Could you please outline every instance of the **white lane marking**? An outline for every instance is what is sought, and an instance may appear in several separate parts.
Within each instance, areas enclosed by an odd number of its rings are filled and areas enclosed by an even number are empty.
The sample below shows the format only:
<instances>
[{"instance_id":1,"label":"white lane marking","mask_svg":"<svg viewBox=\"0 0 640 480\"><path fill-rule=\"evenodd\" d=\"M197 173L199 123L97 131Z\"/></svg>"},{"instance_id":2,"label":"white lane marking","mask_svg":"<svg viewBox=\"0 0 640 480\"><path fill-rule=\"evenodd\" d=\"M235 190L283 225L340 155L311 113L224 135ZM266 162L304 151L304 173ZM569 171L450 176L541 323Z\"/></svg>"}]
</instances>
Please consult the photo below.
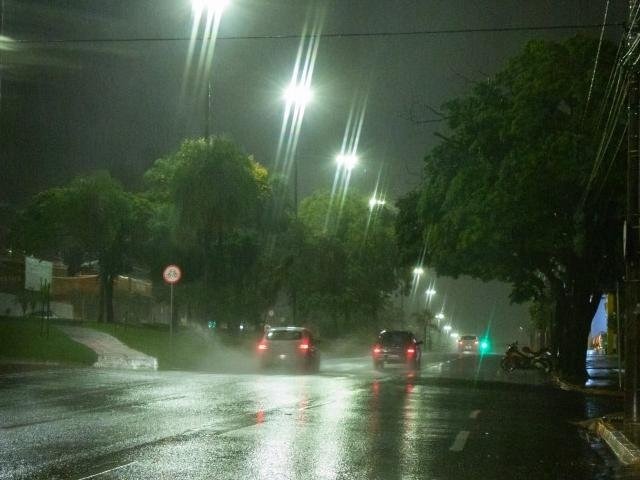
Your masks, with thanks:
<instances>
[{"instance_id":1,"label":"white lane marking","mask_svg":"<svg viewBox=\"0 0 640 480\"><path fill-rule=\"evenodd\" d=\"M470 431L460 431L457 435L454 441L449 450L455 452L459 452L463 450L470 434Z\"/></svg>"},{"instance_id":2,"label":"white lane marking","mask_svg":"<svg viewBox=\"0 0 640 480\"><path fill-rule=\"evenodd\" d=\"M444 365L452 362L452 360L446 360L448 361L443 361L431 364L428 364L427 367L429 369L436 369L443 366Z\"/></svg>"},{"instance_id":3,"label":"white lane marking","mask_svg":"<svg viewBox=\"0 0 640 480\"><path fill-rule=\"evenodd\" d=\"M133 461L116 467L89 476L83 477L77 480L85 480L97 477L105 474L131 465L136 463L136 461Z\"/></svg>"},{"instance_id":4,"label":"white lane marking","mask_svg":"<svg viewBox=\"0 0 640 480\"><path fill-rule=\"evenodd\" d=\"M471 412L469 416L469 419L477 419L479 414L480 414L481 410L475 410Z\"/></svg>"}]
</instances>

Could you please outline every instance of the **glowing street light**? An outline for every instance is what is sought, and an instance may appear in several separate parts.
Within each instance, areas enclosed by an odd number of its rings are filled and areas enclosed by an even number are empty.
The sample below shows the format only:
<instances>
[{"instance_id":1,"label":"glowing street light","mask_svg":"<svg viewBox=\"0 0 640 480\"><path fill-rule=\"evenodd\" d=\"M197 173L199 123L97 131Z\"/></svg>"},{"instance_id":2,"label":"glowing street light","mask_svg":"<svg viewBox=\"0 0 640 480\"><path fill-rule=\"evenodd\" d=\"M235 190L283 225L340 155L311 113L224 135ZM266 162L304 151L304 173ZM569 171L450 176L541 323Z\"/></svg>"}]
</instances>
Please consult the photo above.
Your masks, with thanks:
<instances>
[{"instance_id":1,"label":"glowing street light","mask_svg":"<svg viewBox=\"0 0 640 480\"><path fill-rule=\"evenodd\" d=\"M192 0L192 8L194 12L198 14L205 10L208 12L219 14L223 12L230 4L230 0Z\"/></svg>"},{"instance_id":2,"label":"glowing street light","mask_svg":"<svg viewBox=\"0 0 640 480\"><path fill-rule=\"evenodd\" d=\"M436 290L434 288L430 288L425 291L427 292L425 292L428 297L430 297L436 294Z\"/></svg>"},{"instance_id":3,"label":"glowing street light","mask_svg":"<svg viewBox=\"0 0 640 480\"><path fill-rule=\"evenodd\" d=\"M424 274L425 273L423 268L421 267L415 267L413 270L413 274L417 276L420 276Z\"/></svg>"},{"instance_id":4,"label":"glowing street light","mask_svg":"<svg viewBox=\"0 0 640 480\"><path fill-rule=\"evenodd\" d=\"M384 206L386 203L386 201L381 199L378 199L374 197L371 197L370 201L369 199L369 207L372 211L375 207L379 207Z\"/></svg>"},{"instance_id":5,"label":"glowing street light","mask_svg":"<svg viewBox=\"0 0 640 480\"><path fill-rule=\"evenodd\" d=\"M447 333L451 332L452 328L452 326L450 325L444 325L443 328L443 330Z\"/></svg>"},{"instance_id":6,"label":"glowing street light","mask_svg":"<svg viewBox=\"0 0 640 480\"><path fill-rule=\"evenodd\" d=\"M436 319L441 320L445 318L445 315L441 312L439 312L439 313L435 315L435 317Z\"/></svg>"},{"instance_id":7,"label":"glowing street light","mask_svg":"<svg viewBox=\"0 0 640 480\"><path fill-rule=\"evenodd\" d=\"M359 159L356 155L352 154L340 154L336 156L336 162L338 166L344 168L348 171L351 171L357 164Z\"/></svg>"},{"instance_id":8,"label":"glowing street light","mask_svg":"<svg viewBox=\"0 0 640 480\"><path fill-rule=\"evenodd\" d=\"M297 106L302 107L306 106L313 98L313 93L309 86L302 84L298 84L292 83L285 89L283 97L288 104L293 104Z\"/></svg>"}]
</instances>

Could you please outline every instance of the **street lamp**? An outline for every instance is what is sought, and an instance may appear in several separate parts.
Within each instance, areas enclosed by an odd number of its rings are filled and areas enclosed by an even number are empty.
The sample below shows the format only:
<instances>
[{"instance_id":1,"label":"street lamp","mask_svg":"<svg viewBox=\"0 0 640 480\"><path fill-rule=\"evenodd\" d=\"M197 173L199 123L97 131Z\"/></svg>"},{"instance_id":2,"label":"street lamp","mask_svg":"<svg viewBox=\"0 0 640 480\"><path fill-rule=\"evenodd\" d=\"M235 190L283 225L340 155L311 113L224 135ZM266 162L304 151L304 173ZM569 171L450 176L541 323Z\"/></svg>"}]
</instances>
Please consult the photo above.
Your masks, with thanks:
<instances>
[{"instance_id":1,"label":"street lamp","mask_svg":"<svg viewBox=\"0 0 640 480\"><path fill-rule=\"evenodd\" d=\"M445 318L445 315L441 312L435 315L435 317L436 319L441 320Z\"/></svg>"},{"instance_id":2,"label":"street lamp","mask_svg":"<svg viewBox=\"0 0 640 480\"><path fill-rule=\"evenodd\" d=\"M424 269L421 267L415 267L413 270L413 274L417 276L420 276L424 274Z\"/></svg>"},{"instance_id":3,"label":"street lamp","mask_svg":"<svg viewBox=\"0 0 640 480\"><path fill-rule=\"evenodd\" d=\"M293 104L299 107L305 107L313 98L313 93L309 86L302 84L297 84L292 82L284 91L283 97L288 104Z\"/></svg>"},{"instance_id":4,"label":"street lamp","mask_svg":"<svg viewBox=\"0 0 640 480\"><path fill-rule=\"evenodd\" d=\"M344 168L348 171L351 171L357 164L359 160L356 154L340 154L336 156L336 162L339 167Z\"/></svg>"},{"instance_id":5,"label":"street lamp","mask_svg":"<svg viewBox=\"0 0 640 480\"><path fill-rule=\"evenodd\" d=\"M443 330L447 333L448 333L452 330L452 326L450 325L445 325L444 327L443 325Z\"/></svg>"},{"instance_id":6,"label":"street lamp","mask_svg":"<svg viewBox=\"0 0 640 480\"><path fill-rule=\"evenodd\" d=\"M430 297L436 294L436 290L434 288L430 288L425 291L427 292L425 292L428 297Z\"/></svg>"},{"instance_id":7,"label":"street lamp","mask_svg":"<svg viewBox=\"0 0 640 480\"><path fill-rule=\"evenodd\" d=\"M386 202L385 200L378 199L374 197L371 197L370 201L369 199L369 207L372 211L375 207L379 206L383 206L387 203Z\"/></svg>"}]
</instances>

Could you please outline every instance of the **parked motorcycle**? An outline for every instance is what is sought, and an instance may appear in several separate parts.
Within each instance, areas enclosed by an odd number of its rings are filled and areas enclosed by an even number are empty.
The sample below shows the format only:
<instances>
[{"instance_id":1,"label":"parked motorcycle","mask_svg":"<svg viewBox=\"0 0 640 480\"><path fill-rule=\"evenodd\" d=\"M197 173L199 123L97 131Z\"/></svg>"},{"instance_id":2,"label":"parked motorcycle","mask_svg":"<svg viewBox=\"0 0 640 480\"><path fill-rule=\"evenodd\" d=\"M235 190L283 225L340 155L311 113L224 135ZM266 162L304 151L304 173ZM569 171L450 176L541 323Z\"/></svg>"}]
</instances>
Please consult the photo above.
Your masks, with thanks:
<instances>
[{"instance_id":1,"label":"parked motorcycle","mask_svg":"<svg viewBox=\"0 0 640 480\"><path fill-rule=\"evenodd\" d=\"M537 352L531 351L528 347L524 347L521 351L518 347L518 343L515 342L509 345L500 363L502 369L507 372L511 372L517 369L538 369L548 373L552 370L553 365L552 360L552 354L548 349L544 348Z\"/></svg>"}]
</instances>

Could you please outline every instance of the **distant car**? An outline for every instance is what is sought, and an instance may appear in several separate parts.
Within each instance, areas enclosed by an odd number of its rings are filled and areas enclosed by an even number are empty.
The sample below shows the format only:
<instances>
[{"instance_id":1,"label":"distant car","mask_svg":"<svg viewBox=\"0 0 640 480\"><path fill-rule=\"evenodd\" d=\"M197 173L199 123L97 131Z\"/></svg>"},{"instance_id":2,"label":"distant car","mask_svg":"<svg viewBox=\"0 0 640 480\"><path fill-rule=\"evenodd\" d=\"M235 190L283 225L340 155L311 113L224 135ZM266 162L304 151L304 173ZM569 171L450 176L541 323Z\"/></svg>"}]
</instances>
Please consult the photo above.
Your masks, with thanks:
<instances>
[{"instance_id":1,"label":"distant car","mask_svg":"<svg viewBox=\"0 0 640 480\"><path fill-rule=\"evenodd\" d=\"M320 361L320 354L313 336L310 330L300 327L275 327L268 330L257 345L260 367L264 369L272 367L286 367L300 369L311 372L315 372L319 371Z\"/></svg>"},{"instance_id":2,"label":"distant car","mask_svg":"<svg viewBox=\"0 0 640 480\"><path fill-rule=\"evenodd\" d=\"M480 344L478 336L474 335L464 335L459 338L458 343L458 353L478 353Z\"/></svg>"},{"instance_id":3,"label":"distant car","mask_svg":"<svg viewBox=\"0 0 640 480\"><path fill-rule=\"evenodd\" d=\"M374 367L379 370L383 369L386 364L404 364L413 369L419 369L421 364L422 351L421 350L422 341L418 341L411 331L382 330L379 335L377 341L372 350L372 356Z\"/></svg>"}]
</instances>

